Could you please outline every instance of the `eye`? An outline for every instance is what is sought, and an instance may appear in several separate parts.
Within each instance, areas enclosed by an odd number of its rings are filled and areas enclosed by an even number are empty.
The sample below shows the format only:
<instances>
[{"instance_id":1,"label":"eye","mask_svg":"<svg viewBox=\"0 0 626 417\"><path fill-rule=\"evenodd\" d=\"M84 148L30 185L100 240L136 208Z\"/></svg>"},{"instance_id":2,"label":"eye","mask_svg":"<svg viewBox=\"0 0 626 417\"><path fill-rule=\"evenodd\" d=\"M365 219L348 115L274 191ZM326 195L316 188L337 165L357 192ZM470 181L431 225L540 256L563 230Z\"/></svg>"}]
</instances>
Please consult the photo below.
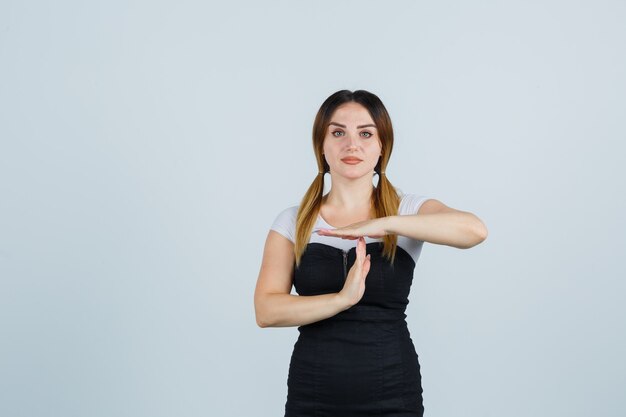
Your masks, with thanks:
<instances>
[{"instance_id":1,"label":"eye","mask_svg":"<svg viewBox=\"0 0 626 417\"><path fill-rule=\"evenodd\" d=\"M364 131L365 132L361 132L366 134L369 136L366 136L366 138L370 138L372 135L370 132Z\"/></svg>"},{"instance_id":2,"label":"eye","mask_svg":"<svg viewBox=\"0 0 626 417\"><path fill-rule=\"evenodd\" d=\"M338 136L334 134L339 133L343 133L343 132L338 130L338 131L331 132L333 133L331 134L335 137L339 137Z\"/></svg>"}]
</instances>

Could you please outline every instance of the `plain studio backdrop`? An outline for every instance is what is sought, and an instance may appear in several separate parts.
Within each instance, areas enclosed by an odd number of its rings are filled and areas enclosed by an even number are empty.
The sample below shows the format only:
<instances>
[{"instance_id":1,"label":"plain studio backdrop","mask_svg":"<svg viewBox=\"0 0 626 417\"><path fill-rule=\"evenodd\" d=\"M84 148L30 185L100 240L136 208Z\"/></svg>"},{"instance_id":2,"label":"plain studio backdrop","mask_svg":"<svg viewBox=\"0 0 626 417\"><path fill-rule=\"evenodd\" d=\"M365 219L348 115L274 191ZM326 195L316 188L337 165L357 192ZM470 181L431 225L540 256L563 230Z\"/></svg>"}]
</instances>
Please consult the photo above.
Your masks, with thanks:
<instances>
[{"instance_id":1,"label":"plain studio backdrop","mask_svg":"<svg viewBox=\"0 0 626 417\"><path fill-rule=\"evenodd\" d=\"M427 417L625 416L626 412L626 311L625 224L626 4L622 1L270 1L208 2L204 1L24 2L3 0L0 13L0 415L15 417L282 416L286 397L289 360L298 329L256 327L253 296L269 226L282 209L298 203L318 172L310 140L314 116L324 99L339 89L367 89L382 98L394 122L395 144L386 175L402 191L435 197L449 206L477 214L489 228L487 241L469 250L425 243L413 277L407 321L420 361Z\"/></svg>"}]
</instances>

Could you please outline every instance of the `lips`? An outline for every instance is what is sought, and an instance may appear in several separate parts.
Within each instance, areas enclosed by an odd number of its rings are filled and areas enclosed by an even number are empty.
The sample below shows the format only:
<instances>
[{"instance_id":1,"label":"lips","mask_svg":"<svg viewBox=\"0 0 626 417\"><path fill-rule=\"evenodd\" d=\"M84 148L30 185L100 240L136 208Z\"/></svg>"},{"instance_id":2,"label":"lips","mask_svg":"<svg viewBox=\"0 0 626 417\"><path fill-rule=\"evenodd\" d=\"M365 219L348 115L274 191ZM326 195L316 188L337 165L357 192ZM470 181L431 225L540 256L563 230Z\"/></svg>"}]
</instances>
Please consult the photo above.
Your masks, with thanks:
<instances>
[{"instance_id":1,"label":"lips","mask_svg":"<svg viewBox=\"0 0 626 417\"><path fill-rule=\"evenodd\" d=\"M352 163L361 162L362 160L358 158L352 157L348 157L346 158L340 159L344 162Z\"/></svg>"}]
</instances>

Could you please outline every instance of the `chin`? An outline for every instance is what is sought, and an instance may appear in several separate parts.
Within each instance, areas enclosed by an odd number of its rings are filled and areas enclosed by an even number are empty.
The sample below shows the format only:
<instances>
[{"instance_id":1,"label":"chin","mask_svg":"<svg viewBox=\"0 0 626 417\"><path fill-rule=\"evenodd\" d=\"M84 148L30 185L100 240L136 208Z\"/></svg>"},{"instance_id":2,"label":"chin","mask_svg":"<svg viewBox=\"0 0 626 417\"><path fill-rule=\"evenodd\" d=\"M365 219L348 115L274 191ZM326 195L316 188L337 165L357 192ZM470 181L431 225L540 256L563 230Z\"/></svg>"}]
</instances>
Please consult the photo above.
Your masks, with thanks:
<instances>
[{"instance_id":1,"label":"chin","mask_svg":"<svg viewBox=\"0 0 626 417\"><path fill-rule=\"evenodd\" d=\"M348 179L357 179L361 178L365 176L372 176L374 175L370 173L370 171L357 172L351 171L353 172L346 172L339 174L342 176Z\"/></svg>"}]
</instances>

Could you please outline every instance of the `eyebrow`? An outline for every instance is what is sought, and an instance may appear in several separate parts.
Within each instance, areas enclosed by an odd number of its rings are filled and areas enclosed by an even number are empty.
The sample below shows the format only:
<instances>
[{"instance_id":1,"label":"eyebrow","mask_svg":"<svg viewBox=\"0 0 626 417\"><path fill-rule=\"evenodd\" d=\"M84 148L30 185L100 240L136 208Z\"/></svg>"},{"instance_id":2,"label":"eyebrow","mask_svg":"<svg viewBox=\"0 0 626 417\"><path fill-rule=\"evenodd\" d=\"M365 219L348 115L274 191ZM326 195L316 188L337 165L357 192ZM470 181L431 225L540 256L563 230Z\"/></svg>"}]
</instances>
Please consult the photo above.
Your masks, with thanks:
<instances>
[{"instance_id":1,"label":"eyebrow","mask_svg":"<svg viewBox=\"0 0 626 417\"><path fill-rule=\"evenodd\" d=\"M358 129L366 127L372 127L376 128L377 127L373 124L365 124L367 125L363 125L357 126L357 130ZM346 127L345 125L334 122L330 122L329 125L335 125L343 128L347 128Z\"/></svg>"}]
</instances>

